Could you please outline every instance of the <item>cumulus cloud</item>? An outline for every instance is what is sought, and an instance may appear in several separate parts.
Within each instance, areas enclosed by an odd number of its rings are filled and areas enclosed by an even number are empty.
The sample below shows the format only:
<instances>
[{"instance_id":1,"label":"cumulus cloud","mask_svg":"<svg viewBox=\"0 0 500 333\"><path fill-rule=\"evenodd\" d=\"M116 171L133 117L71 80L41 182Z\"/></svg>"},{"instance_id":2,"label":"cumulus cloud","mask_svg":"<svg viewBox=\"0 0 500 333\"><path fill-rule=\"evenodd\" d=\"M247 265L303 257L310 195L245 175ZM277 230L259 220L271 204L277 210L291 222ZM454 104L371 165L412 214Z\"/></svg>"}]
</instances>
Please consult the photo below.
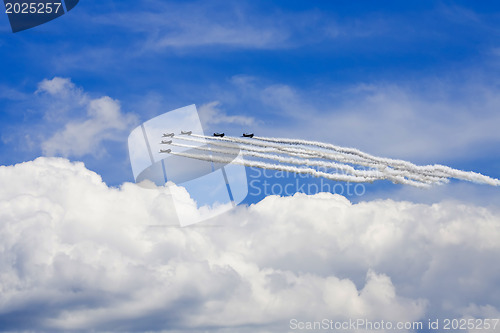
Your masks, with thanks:
<instances>
[{"instance_id":1,"label":"cumulus cloud","mask_svg":"<svg viewBox=\"0 0 500 333\"><path fill-rule=\"evenodd\" d=\"M91 98L80 88L76 87L68 78L56 77L50 80L46 79L39 83L36 94L46 94L50 96L46 102L49 106L44 117L49 120L62 117L62 112L67 120L62 129L58 129L52 136L43 140L41 145L44 154L51 156L55 155L80 157L88 154L97 155L103 153L102 143L108 140L121 140L127 129L131 128L137 121L135 116L131 114L124 114L118 101L106 96L98 98ZM75 115L69 115L69 110L81 109L85 111L85 116L79 116L79 112L75 112ZM63 107L53 107L58 105Z\"/></svg>"},{"instance_id":2,"label":"cumulus cloud","mask_svg":"<svg viewBox=\"0 0 500 333\"><path fill-rule=\"evenodd\" d=\"M66 124L63 130L57 132L50 138L43 143L42 147L45 154L50 155L74 156L79 157L88 154L97 154L101 152L100 144L104 141L116 139L117 134L129 128L135 121L135 117L128 115L123 115L120 110L119 102L106 96L101 98L90 101L87 110L88 119L81 121L70 122Z\"/></svg>"},{"instance_id":3,"label":"cumulus cloud","mask_svg":"<svg viewBox=\"0 0 500 333\"><path fill-rule=\"evenodd\" d=\"M51 95L66 95L72 92L77 91L81 91L79 88L78 90L72 81L68 78L55 77L52 79L45 79L38 83L38 88L36 93L41 93L45 92Z\"/></svg>"},{"instance_id":4,"label":"cumulus cloud","mask_svg":"<svg viewBox=\"0 0 500 333\"><path fill-rule=\"evenodd\" d=\"M0 321L5 330L76 331L159 331L163 330L265 332L288 331L291 318L301 321L332 319L365 318L369 320L414 321L440 316L455 317L498 315L500 294L496 282L500 277L500 269L494 264L500 253L500 213L484 208L446 203L428 205L382 200L353 204L342 196L324 193L311 196L300 194L284 198L271 195L256 205L242 206L213 220L187 228L176 228L176 220L168 204L168 195L177 195L184 204L176 209L196 212L196 205L182 187L147 189L126 182L118 189L106 186L99 175L86 169L82 163L73 163L61 158L39 158L34 161L0 168Z\"/></svg>"}]
</instances>

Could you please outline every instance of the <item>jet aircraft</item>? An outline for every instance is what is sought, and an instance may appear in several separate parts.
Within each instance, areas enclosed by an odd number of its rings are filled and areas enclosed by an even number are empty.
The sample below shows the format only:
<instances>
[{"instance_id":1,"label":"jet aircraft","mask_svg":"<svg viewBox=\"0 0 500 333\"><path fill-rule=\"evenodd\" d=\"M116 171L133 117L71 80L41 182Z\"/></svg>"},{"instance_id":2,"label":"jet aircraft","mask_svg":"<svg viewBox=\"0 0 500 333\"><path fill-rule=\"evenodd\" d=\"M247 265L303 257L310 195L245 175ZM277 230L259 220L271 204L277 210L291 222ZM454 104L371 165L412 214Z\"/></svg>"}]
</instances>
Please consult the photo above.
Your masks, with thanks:
<instances>
[{"instance_id":1,"label":"jet aircraft","mask_svg":"<svg viewBox=\"0 0 500 333\"><path fill-rule=\"evenodd\" d=\"M253 138L254 134L252 133L243 133L242 137L251 138Z\"/></svg>"},{"instance_id":2,"label":"jet aircraft","mask_svg":"<svg viewBox=\"0 0 500 333\"><path fill-rule=\"evenodd\" d=\"M172 142L172 140L167 140L169 141L163 140L162 139L161 144L171 144Z\"/></svg>"},{"instance_id":3,"label":"jet aircraft","mask_svg":"<svg viewBox=\"0 0 500 333\"><path fill-rule=\"evenodd\" d=\"M171 151L171 149L167 149L167 150L160 149L160 153L170 153Z\"/></svg>"},{"instance_id":4,"label":"jet aircraft","mask_svg":"<svg viewBox=\"0 0 500 333\"><path fill-rule=\"evenodd\" d=\"M169 134L164 133L163 136L164 137L173 137L174 135L174 133L167 133Z\"/></svg>"},{"instance_id":5,"label":"jet aircraft","mask_svg":"<svg viewBox=\"0 0 500 333\"><path fill-rule=\"evenodd\" d=\"M216 137L224 137L225 134L223 133L213 133L213 136Z\"/></svg>"},{"instance_id":6,"label":"jet aircraft","mask_svg":"<svg viewBox=\"0 0 500 333\"><path fill-rule=\"evenodd\" d=\"M181 134L184 135L191 135L192 133L192 131L181 131Z\"/></svg>"}]
</instances>

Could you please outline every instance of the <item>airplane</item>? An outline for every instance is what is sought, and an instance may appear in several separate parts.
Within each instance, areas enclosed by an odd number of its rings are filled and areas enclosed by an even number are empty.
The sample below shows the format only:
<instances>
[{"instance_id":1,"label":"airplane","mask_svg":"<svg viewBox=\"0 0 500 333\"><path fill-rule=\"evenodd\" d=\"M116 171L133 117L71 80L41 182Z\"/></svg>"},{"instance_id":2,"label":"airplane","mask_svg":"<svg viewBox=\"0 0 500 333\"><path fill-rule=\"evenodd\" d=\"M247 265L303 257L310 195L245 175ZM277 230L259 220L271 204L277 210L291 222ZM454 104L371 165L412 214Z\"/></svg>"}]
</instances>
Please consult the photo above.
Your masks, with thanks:
<instances>
[{"instance_id":1,"label":"airplane","mask_svg":"<svg viewBox=\"0 0 500 333\"><path fill-rule=\"evenodd\" d=\"M167 133L169 134L164 133L163 136L164 137L173 137L174 135L174 133Z\"/></svg>"},{"instance_id":2,"label":"airplane","mask_svg":"<svg viewBox=\"0 0 500 333\"><path fill-rule=\"evenodd\" d=\"M181 131L181 134L184 135L191 135L192 133L192 131Z\"/></svg>"},{"instance_id":3,"label":"airplane","mask_svg":"<svg viewBox=\"0 0 500 333\"><path fill-rule=\"evenodd\" d=\"M213 133L213 136L216 137L224 137L225 134L223 133Z\"/></svg>"},{"instance_id":4,"label":"airplane","mask_svg":"<svg viewBox=\"0 0 500 333\"><path fill-rule=\"evenodd\" d=\"M171 149L167 149L167 150L160 149L160 153L170 153L171 151Z\"/></svg>"},{"instance_id":5,"label":"airplane","mask_svg":"<svg viewBox=\"0 0 500 333\"><path fill-rule=\"evenodd\" d=\"M172 142L172 140L167 141L163 140L162 139L161 144L171 144Z\"/></svg>"},{"instance_id":6,"label":"airplane","mask_svg":"<svg viewBox=\"0 0 500 333\"><path fill-rule=\"evenodd\" d=\"M242 137L251 138L253 138L254 134L252 133L243 133Z\"/></svg>"}]
</instances>

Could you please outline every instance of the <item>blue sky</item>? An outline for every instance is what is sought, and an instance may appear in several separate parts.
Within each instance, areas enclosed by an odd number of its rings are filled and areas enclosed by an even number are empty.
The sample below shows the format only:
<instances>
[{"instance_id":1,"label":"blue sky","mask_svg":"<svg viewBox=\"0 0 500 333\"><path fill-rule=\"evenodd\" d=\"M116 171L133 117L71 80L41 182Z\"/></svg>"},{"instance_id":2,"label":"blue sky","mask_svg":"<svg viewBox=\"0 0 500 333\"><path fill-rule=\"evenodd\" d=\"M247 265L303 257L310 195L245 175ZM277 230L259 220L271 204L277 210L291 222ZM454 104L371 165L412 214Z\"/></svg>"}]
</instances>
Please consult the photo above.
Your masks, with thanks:
<instances>
[{"instance_id":1,"label":"blue sky","mask_svg":"<svg viewBox=\"0 0 500 333\"><path fill-rule=\"evenodd\" d=\"M352 184L268 173L255 177L256 170L249 170L251 195L245 203L195 227L180 228L170 199L177 198L175 209L191 219L206 216L181 186L161 187L153 191L134 185L126 138L136 126L167 111L196 103L206 132L219 131L233 136L253 131L256 135L310 139L359 149L373 155L403 159L419 164L442 164L500 179L500 3L489 1L128 1L83 0L68 14L35 28L12 35L6 15L0 15L0 245L0 330L67 332L97 331L240 332L286 332L291 318L306 321L326 319L345 320L360 318L407 322L449 318L500 318L500 271L496 263L500 254L500 191L495 187L456 180L424 190L383 181L366 184L355 193L322 193L314 195L267 196L258 191L265 181L280 185L339 185L338 190L355 191Z\"/></svg>"},{"instance_id":2,"label":"blue sky","mask_svg":"<svg viewBox=\"0 0 500 333\"><path fill-rule=\"evenodd\" d=\"M30 160L42 155L54 155L80 161L101 175L106 183L113 186L132 180L126 149L126 135L137 124L169 110L191 104L212 106L212 118L223 119L207 125L210 129L236 135L245 130L260 134L315 139L358 148L377 155L408 159L417 163L440 163L499 177L498 125L500 46L499 5L492 2L430 1L409 2L391 1L376 3L367 1L354 5L347 1L328 2L278 1L241 1L229 3L222 1L106 1L82 1L72 12L44 25L16 34L10 33L6 15L2 16L1 23L0 140L1 163L7 165ZM119 104L122 127L113 129L113 136L99 135L92 150L43 150L43 144L71 123L84 123L90 116L82 99L95 100L107 96ZM71 82L71 94L64 98L39 90L40 81L63 77ZM382 191L390 196L401 189L381 184L370 191ZM248 121L223 121L236 115ZM104 125L99 133L109 130Z\"/></svg>"}]
</instances>

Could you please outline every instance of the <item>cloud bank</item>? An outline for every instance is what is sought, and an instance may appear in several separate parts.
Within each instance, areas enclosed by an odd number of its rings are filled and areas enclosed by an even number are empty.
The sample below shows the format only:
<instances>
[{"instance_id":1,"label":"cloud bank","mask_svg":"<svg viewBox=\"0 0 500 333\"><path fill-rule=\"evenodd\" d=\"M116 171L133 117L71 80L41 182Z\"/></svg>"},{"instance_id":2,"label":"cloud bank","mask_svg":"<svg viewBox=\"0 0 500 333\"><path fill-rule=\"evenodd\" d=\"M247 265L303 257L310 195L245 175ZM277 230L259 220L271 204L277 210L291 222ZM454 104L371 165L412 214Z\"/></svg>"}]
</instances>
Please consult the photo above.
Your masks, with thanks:
<instances>
[{"instance_id":1,"label":"cloud bank","mask_svg":"<svg viewBox=\"0 0 500 333\"><path fill-rule=\"evenodd\" d=\"M500 317L500 292L497 287L500 271L496 264L500 249L500 212L475 206L446 203L428 205L382 200L352 204L342 196L323 193L312 196L301 194L290 197L269 196L254 206L241 206L227 214L190 228L177 228L174 224L176 219L168 208L168 194L165 189L148 190L127 182L119 188L106 187L99 175L85 168L84 163L72 163L62 158L40 158L17 165L0 167L0 320L3 330L78 331L159 331L268 332L289 331L289 320L312 321L327 318L338 320L365 318L369 320L414 321L437 318ZM184 210L195 210L195 204L183 188L174 186L172 194L184 199Z\"/></svg>"}]
</instances>

